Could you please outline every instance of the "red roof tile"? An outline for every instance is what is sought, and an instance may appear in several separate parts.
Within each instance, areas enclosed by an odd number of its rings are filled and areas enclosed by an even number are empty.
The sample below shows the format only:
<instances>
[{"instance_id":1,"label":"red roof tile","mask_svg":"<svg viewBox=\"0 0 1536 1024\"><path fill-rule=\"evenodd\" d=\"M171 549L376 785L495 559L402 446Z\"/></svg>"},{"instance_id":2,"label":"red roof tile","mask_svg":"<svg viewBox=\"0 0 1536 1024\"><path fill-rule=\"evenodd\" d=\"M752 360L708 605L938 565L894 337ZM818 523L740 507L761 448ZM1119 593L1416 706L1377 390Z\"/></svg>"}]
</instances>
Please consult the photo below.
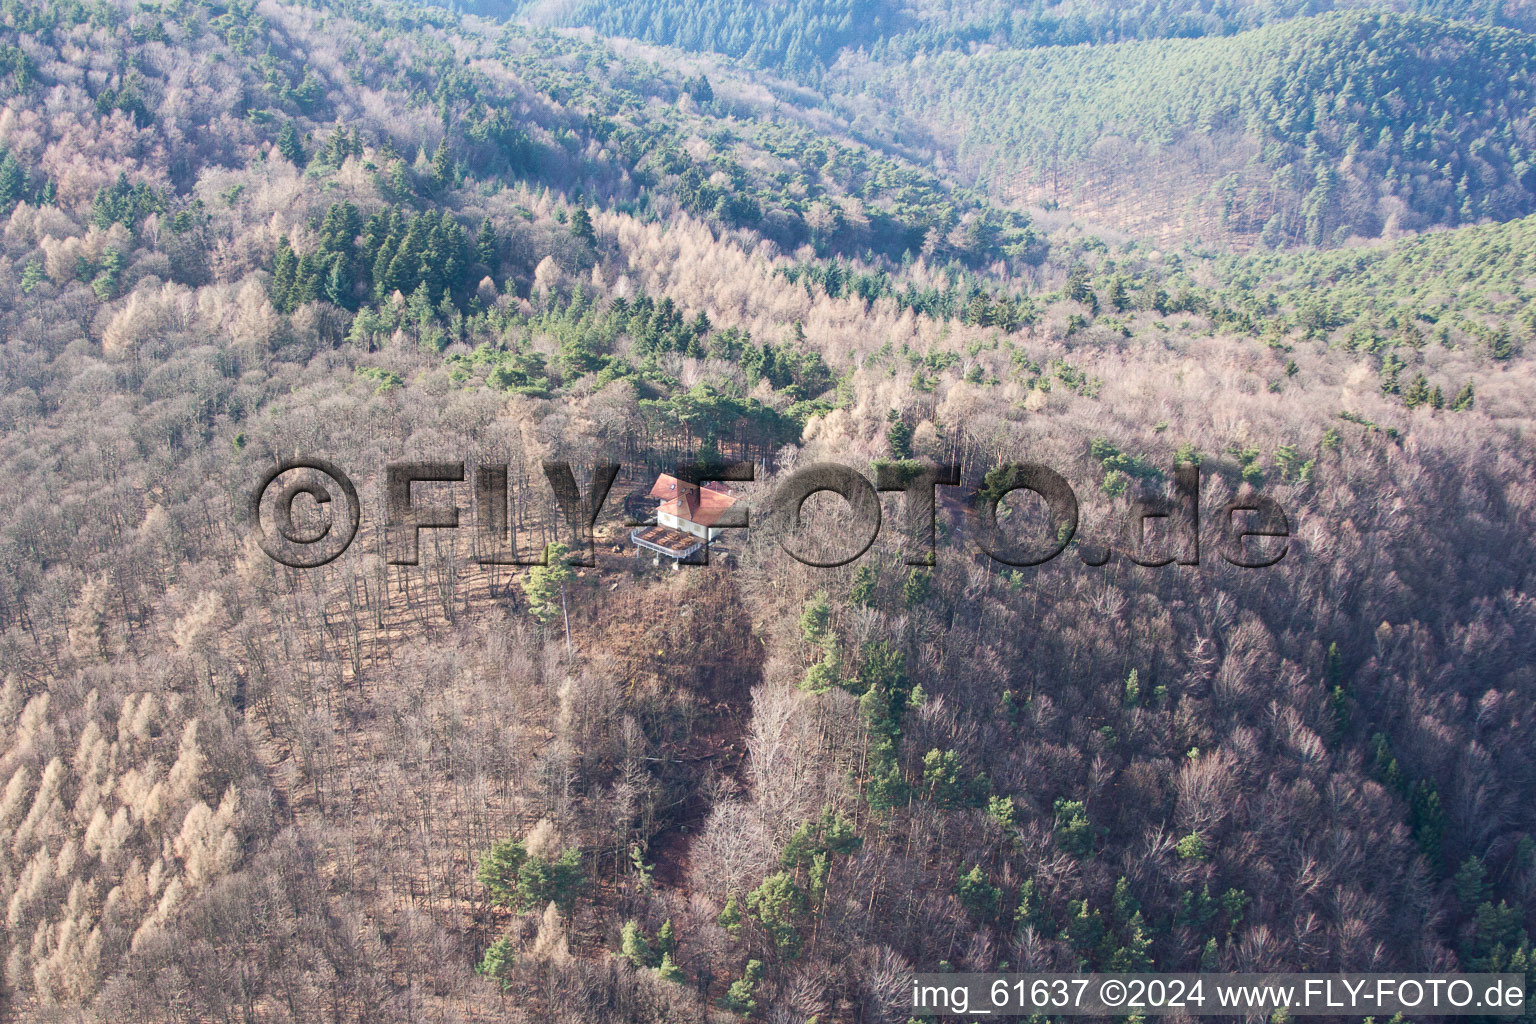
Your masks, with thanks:
<instances>
[{"instance_id":1,"label":"red roof tile","mask_svg":"<svg viewBox=\"0 0 1536 1024\"><path fill-rule=\"evenodd\" d=\"M707 482L701 486L680 481L672 475L662 473L648 496L663 499L663 503L658 509L658 514L668 514L704 527L711 527L722 518L725 512L737 503L739 499L718 482Z\"/></svg>"}]
</instances>

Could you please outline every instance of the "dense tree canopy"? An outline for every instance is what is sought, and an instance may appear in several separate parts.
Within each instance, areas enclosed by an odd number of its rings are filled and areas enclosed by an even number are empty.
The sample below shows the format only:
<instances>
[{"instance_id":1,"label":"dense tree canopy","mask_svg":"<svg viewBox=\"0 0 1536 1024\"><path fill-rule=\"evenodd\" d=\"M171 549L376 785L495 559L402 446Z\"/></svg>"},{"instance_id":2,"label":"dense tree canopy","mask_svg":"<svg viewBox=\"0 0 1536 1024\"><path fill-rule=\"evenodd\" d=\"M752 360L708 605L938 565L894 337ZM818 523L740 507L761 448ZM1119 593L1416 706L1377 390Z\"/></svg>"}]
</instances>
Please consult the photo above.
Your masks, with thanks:
<instances>
[{"instance_id":1,"label":"dense tree canopy","mask_svg":"<svg viewBox=\"0 0 1536 1024\"><path fill-rule=\"evenodd\" d=\"M1107 45L936 57L870 89L908 103L942 79L962 100L1066 132L1073 115L974 71L1033 69L1039 89L1165 146L1217 129L1262 139L1253 174L1307 173L1275 250L1169 240L988 199L846 94L817 96L722 64L387 3L0 1L0 900L0 1011L7 1019L419 1021L491 1018L558 1022L901 1019L912 970L1531 970L1536 884L1535 660L1531 218L1522 212L1527 38L1511 31L1360 11L1269 24L1290 5L1024 8ZM788 558L758 512L788 470L827 461L908 481L927 463L957 466L963 488L940 488L933 564L915 564L897 494L869 551L847 566L816 570ZM246 520L252 484L292 456L323 457L355 479L363 527L345 554L317 569L292 570L263 555ZM690 461L748 461L757 479L733 483L753 514L710 565L660 569L627 542L659 473ZM1287 557L1268 569L1238 569L1206 531L1199 565L1146 565L1177 539L1131 515L1138 497L1174 499L1175 465L1199 465L1204 529L1259 491L1287 510ZM383 467L403 459L466 465L465 480L421 481L413 498L461 524L420 530L418 564L390 564ZM762 13L760 59L808 47L834 81L864 25L793 4ZM621 462L586 567L560 563L570 530L543 471L562 459L587 495L602 463ZM1006 566L979 551L960 492L998 499L999 531L1063 551L1040 567ZM1024 460L1057 468L1081 504L1070 538L1011 487ZM831 501L808 513L805 543L836 551L852 530ZM1361 246L1337 235L1399 201L1392 237ZM295 527L323 534L337 512L293 490ZM1218 242L1251 235L1242 180ZM1199 224L1221 220L1222 194L1198 193ZM1126 202L1157 199L1146 180L1124 176ZM1097 142L1065 134L1087 175ZM1344 197L1305 205L1330 172ZM1192 9L1217 18L1199 32L1177 27ZM1412 215L1458 226L1413 235Z\"/></svg>"}]
</instances>

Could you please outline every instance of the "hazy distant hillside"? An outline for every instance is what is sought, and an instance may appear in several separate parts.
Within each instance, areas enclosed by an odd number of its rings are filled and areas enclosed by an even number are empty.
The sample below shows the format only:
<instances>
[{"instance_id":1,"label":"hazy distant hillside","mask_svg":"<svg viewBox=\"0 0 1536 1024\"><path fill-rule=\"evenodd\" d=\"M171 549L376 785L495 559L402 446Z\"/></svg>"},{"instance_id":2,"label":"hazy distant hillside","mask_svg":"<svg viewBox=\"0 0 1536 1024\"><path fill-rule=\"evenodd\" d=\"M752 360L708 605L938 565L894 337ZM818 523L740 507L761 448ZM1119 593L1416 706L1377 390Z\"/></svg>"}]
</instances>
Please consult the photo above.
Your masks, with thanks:
<instances>
[{"instance_id":1,"label":"hazy distant hillside","mask_svg":"<svg viewBox=\"0 0 1536 1024\"><path fill-rule=\"evenodd\" d=\"M1067 0L1061 3L1011 3L1000 0L918 0L905 9L911 29L890 40L893 53L908 54L922 50L966 48L980 44L1019 48L1173 38L1192 38L1229 35L1284 20L1337 10L1372 9L1429 15L1528 30L1536 26L1536 5L1527 0L1508 2L1477 0L1171 0L1130 0L1124 3L1101 0Z\"/></svg>"},{"instance_id":2,"label":"hazy distant hillside","mask_svg":"<svg viewBox=\"0 0 1536 1024\"><path fill-rule=\"evenodd\" d=\"M1233 239L1244 245L1338 244L1347 238L1522 216L1536 208L1530 109L1533 48L1533 5L1512 3L1249 3L1000 5L978 2L897 6L811 2L763 5L726 0L683 6L635 2L529 6L534 18L688 49L717 52L818 85L829 107L849 116L865 136L940 152L1001 199L1065 205L1083 217L1166 240Z\"/></svg>"},{"instance_id":3,"label":"hazy distant hillside","mask_svg":"<svg viewBox=\"0 0 1536 1024\"><path fill-rule=\"evenodd\" d=\"M927 51L962 49L984 44L1013 48L1228 35L1283 20L1337 9L1372 8L1424 14L1529 30L1536 26L1536 3L1525 0L1156 0L1005 3L998 0L917 0L900 3L877 3L870 0L789 0L783 3L759 3L752 0L703 0L699 3L675 4L652 0L532 0L471 0L464 8L503 18L521 12L547 22L592 27L600 32L693 50L713 51L797 77L818 76L845 49L866 49L882 59L896 59Z\"/></svg>"},{"instance_id":4,"label":"hazy distant hillside","mask_svg":"<svg viewBox=\"0 0 1536 1024\"><path fill-rule=\"evenodd\" d=\"M1005 51L977 56L943 55L899 72L861 64L848 73L850 89L864 88L870 110L896 110L915 132L931 126L937 141L955 151L961 165L1000 193L1089 204L1115 200L1149 206L1166 217L1185 215L1196 198L1208 231L1260 234L1267 243L1337 243L1352 235L1521 216L1536 208L1536 127L1530 116L1536 61L1536 36L1417 17L1352 12L1300 19L1227 38L1124 43L1116 46Z\"/></svg>"}]
</instances>

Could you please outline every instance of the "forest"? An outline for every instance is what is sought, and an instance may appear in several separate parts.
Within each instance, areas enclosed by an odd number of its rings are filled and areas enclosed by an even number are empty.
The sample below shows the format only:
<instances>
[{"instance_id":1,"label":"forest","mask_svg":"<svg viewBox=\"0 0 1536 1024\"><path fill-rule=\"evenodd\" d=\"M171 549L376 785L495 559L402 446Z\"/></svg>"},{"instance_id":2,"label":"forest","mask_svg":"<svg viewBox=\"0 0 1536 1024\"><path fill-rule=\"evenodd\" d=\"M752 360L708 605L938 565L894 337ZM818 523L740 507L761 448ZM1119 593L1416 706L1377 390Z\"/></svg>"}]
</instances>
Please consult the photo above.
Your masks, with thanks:
<instances>
[{"instance_id":1,"label":"forest","mask_svg":"<svg viewBox=\"0 0 1536 1024\"><path fill-rule=\"evenodd\" d=\"M467 10L364 0L0 0L0 1017L29 1021L906 1023L916 971L1536 971L1536 654L1532 260L1529 9L1523 4L767 5L748 21L729 6ZM791 472L823 461L906 481L928 464L956 466L961 485L940 491L934 564L916 564L899 493L883 496L884 528L863 557L831 569L786 559L771 530L729 530L711 564L671 569L635 555L626 521L662 473L697 460L750 462L756 479L732 485L755 511ZM1262 492L1290 517L1287 555L1273 566L1141 564L1123 526L1140 501L1172 498L1178 466L1199 466L1202 522ZM262 553L246 519L252 486L290 458L325 458L356 481L363 526L345 554L318 569L288 568ZM963 494L1004 495L1025 460L1063 473L1082 505L1077 535L1051 564L1010 567L978 551ZM422 500L460 509L461 529L421 530L418 565L388 558L384 466L407 459L504 466L508 507L487 514L470 482L417 485ZM541 464L568 461L584 494L603 462L624 466L597 522L593 566L568 565L571 538ZM806 545L847 545L847 505L824 493L806 502ZM1007 537L1040 541L1041 506L1014 490L998 506ZM1214 178L1167 169L1188 153L1246 162ZM321 530L339 513L302 497L294 519ZM544 566L498 559L493 526Z\"/></svg>"},{"instance_id":2,"label":"forest","mask_svg":"<svg viewBox=\"0 0 1536 1024\"><path fill-rule=\"evenodd\" d=\"M868 5L706 3L686 6L595 2L559 8L529 5L530 16L725 58L817 87L818 93L783 95L819 106L868 138L871 133L953 164L964 180L1007 204L1021 200L1066 208L1089 222L1118 224L1155 238L1224 240L1246 246L1339 245L1353 238L1389 237L1434 226L1506 220L1535 212L1529 101L1530 36L1536 9L1521 3L1135 3Z\"/></svg>"},{"instance_id":3,"label":"forest","mask_svg":"<svg viewBox=\"0 0 1536 1024\"><path fill-rule=\"evenodd\" d=\"M869 103L901 111L915 123L935 126L959 161L995 191L1090 203L1134 177L1171 216L1192 200L1206 209L1216 231L1251 236L1268 247L1333 244L1433 226L1504 220L1532 213L1531 126L1519 112L1529 108L1530 35L1429 18L1363 11L1298 19L1227 37L1083 47L1053 47L933 58L916 77L901 69L852 71ZM1163 180L1183 174L1187 184Z\"/></svg>"},{"instance_id":4,"label":"forest","mask_svg":"<svg viewBox=\"0 0 1536 1024\"><path fill-rule=\"evenodd\" d=\"M474 0L463 9L495 18L521 13L541 21L594 28L604 35L628 37L688 50L717 52L798 80L820 81L841 55L863 49L884 60L945 51L969 51L984 46L1020 49L1143 40L1218 37L1327 11L1375 8L1529 31L1536 27L1536 9L1522 0L1392 0L1384 3L1359 0L1176 0L1172 2L1077 0L1007 4L991 0L955 0L932 4L802 0L759 6L738 0L711 0L681 8L652 0L585 1L554 9L533 2L516 5L509 0Z\"/></svg>"}]
</instances>

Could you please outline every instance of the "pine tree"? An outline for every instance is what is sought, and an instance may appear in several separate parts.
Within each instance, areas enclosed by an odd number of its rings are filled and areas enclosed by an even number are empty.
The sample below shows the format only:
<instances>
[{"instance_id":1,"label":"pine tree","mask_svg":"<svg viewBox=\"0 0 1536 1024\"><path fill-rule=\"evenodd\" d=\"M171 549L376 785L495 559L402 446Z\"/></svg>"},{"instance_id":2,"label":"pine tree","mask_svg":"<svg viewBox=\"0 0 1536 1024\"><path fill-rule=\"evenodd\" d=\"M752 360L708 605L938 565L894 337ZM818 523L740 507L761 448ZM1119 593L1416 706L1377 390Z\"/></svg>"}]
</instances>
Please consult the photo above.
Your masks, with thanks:
<instances>
[{"instance_id":1,"label":"pine tree","mask_svg":"<svg viewBox=\"0 0 1536 1024\"><path fill-rule=\"evenodd\" d=\"M927 570L912 570L906 577L906 582L902 586L902 602L909 608L914 608L926 601L934 583L934 575Z\"/></svg>"},{"instance_id":2,"label":"pine tree","mask_svg":"<svg viewBox=\"0 0 1536 1024\"><path fill-rule=\"evenodd\" d=\"M792 957L798 952L801 938L794 919L805 910L805 895L788 872L779 872L765 878L762 884L747 895L747 910L756 917L781 955L787 958Z\"/></svg>"},{"instance_id":3,"label":"pine tree","mask_svg":"<svg viewBox=\"0 0 1536 1024\"><path fill-rule=\"evenodd\" d=\"M1116 924L1122 927L1127 926L1140 909L1140 904L1130 889L1129 880L1123 875L1118 878L1112 895L1111 906Z\"/></svg>"},{"instance_id":4,"label":"pine tree","mask_svg":"<svg viewBox=\"0 0 1536 1024\"><path fill-rule=\"evenodd\" d=\"M1336 733L1343 736L1348 730L1351 718L1348 692L1341 686L1334 686L1329 693L1328 704Z\"/></svg>"},{"instance_id":5,"label":"pine tree","mask_svg":"<svg viewBox=\"0 0 1536 1024\"><path fill-rule=\"evenodd\" d=\"M1085 956L1090 956L1098 950L1103 940L1105 931L1102 916L1098 910L1092 909L1087 899L1069 901L1066 926L1061 937L1067 940L1077 950Z\"/></svg>"},{"instance_id":6,"label":"pine tree","mask_svg":"<svg viewBox=\"0 0 1536 1024\"><path fill-rule=\"evenodd\" d=\"M1221 906L1226 916L1226 929L1229 936L1236 933L1245 916L1247 906L1252 902L1251 898L1244 890L1236 888L1230 888L1223 893L1221 900Z\"/></svg>"},{"instance_id":7,"label":"pine tree","mask_svg":"<svg viewBox=\"0 0 1536 1024\"><path fill-rule=\"evenodd\" d=\"M734 936L738 934L742 924L742 920L738 898L734 894L728 896L716 922L729 933Z\"/></svg>"},{"instance_id":8,"label":"pine tree","mask_svg":"<svg viewBox=\"0 0 1536 1024\"><path fill-rule=\"evenodd\" d=\"M1090 315L1096 316L1099 311L1099 300L1092 286L1087 269L1080 264L1070 270L1064 289L1068 298L1089 307Z\"/></svg>"},{"instance_id":9,"label":"pine tree","mask_svg":"<svg viewBox=\"0 0 1536 1024\"><path fill-rule=\"evenodd\" d=\"M1342 655L1336 642L1331 642L1326 653L1325 672L1325 679L1329 684L1338 685L1343 682L1344 671Z\"/></svg>"},{"instance_id":10,"label":"pine tree","mask_svg":"<svg viewBox=\"0 0 1536 1024\"><path fill-rule=\"evenodd\" d=\"M350 308L353 304L351 282L350 276L347 271L345 258L337 254L332 260L326 275L323 289L325 300L334 305Z\"/></svg>"},{"instance_id":11,"label":"pine tree","mask_svg":"<svg viewBox=\"0 0 1536 1024\"><path fill-rule=\"evenodd\" d=\"M421 329L431 325L435 317L435 311L427 284L423 281L418 284L406 301L406 313Z\"/></svg>"},{"instance_id":12,"label":"pine tree","mask_svg":"<svg viewBox=\"0 0 1536 1024\"><path fill-rule=\"evenodd\" d=\"M578 206L573 211L570 218L570 232L573 237L589 244L594 244L596 240L595 233L590 215L586 209Z\"/></svg>"},{"instance_id":13,"label":"pine tree","mask_svg":"<svg viewBox=\"0 0 1536 1024\"><path fill-rule=\"evenodd\" d=\"M46 278L43 261L37 258L32 258L24 265L21 278L21 287L23 294L30 295Z\"/></svg>"},{"instance_id":14,"label":"pine tree","mask_svg":"<svg viewBox=\"0 0 1536 1024\"><path fill-rule=\"evenodd\" d=\"M631 920L625 922L621 931L620 952L638 968L650 967L653 963L653 952L638 922Z\"/></svg>"},{"instance_id":15,"label":"pine tree","mask_svg":"<svg viewBox=\"0 0 1536 1024\"><path fill-rule=\"evenodd\" d=\"M564 544L552 543L545 547L545 565L532 567L522 582L522 586L529 602L530 613L539 621L546 624L560 612L563 605L565 585L570 576L570 570L565 561L569 550Z\"/></svg>"},{"instance_id":16,"label":"pine tree","mask_svg":"<svg viewBox=\"0 0 1536 1024\"><path fill-rule=\"evenodd\" d=\"M108 246L102 253L98 273L91 283L94 292L103 303L116 296L120 277L127 261L122 251L114 246Z\"/></svg>"},{"instance_id":17,"label":"pine tree","mask_svg":"<svg viewBox=\"0 0 1536 1024\"><path fill-rule=\"evenodd\" d=\"M7 214L25 197L27 185L27 175L13 154L5 150L0 150L0 215Z\"/></svg>"},{"instance_id":18,"label":"pine tree","mask_svg":"<svg viewBox=\"0 0 1536 1024\"><path fill-rule=\"evenodd\" d=\"M867 607L871 605L873 601L878 577L873 569L866 565L861 564L855 571L850 592L850 601L854 604Z\"/></svg>"},{"instance_id":19,"label":"pine tree","mask_svg":"<svg viewBox=\"0 0 1536 1024\"><path fill-rule=\"evenodd\" d=\"M412 198L413 190L409 173L403 160L396 159L390 165L386 187L387 192L398 202L407 202Z\"/></svg>"},{"instance_id":20,"label":"pine tree","mask_svg":"<svg viewBox=\"0 0 1536 1024\"><path fill-rule=\"evenodd\" d=\"M713 92L711 84L705 75L701 74L699 76L686 78L683 84L683 89L692 99L701 104L710 103L713 98Z\"/></svg>"},{"instance_id":21,"label":"pine tree","mask_svg":"<svg viewBox=\"0 0 1536 1024\"><path fill-rule=\"evenodd\" d=\"M1200 972L1211 973L1218 971L1220 967L1220 953L1216 938L1212 937L1207 942L1202 950L1200 961Z\"/></svg>"},{"instance_id":22,"label":"pine tree","mask_svg":"<svg viewBox=\"0 0 1536 1024\"><path fill-rule=\"evenodd\" d=\"M1197 862L1203 862L1208 859L1209 854L1205 840L1198 832L1190 832L1177 842L1176 850L1181 859Z\"/></svg>"},{"instance_id":23,"label":"pine tree","mask_svg":"<svg viewBox=\"0 0 1536 1024\"><path fill-rule=\"evenodd\" d=\"M454 186L456 177L452 157L446 138L440 141L434 153L431 164L431 180L435 188L439 191L446 191Z\"/></svg>"},{"instance_id":24,"label":"pine tree","mask_svg":"<svg viewBox=\"0 0 1536 1024\"><path fill-rule=\"evenodd\" d=\"M1066 852L1080 857L1091 856L1098 832L1087 816L1084 803L1059 797L1054 806L1056 826L1056 843Z\"/></svg>"},{"instance_id":25,"label":"pine tree","mask_svg":"<svg viewBox=\"0 0 1536 1024\"><path fill-rule=\"evenodd\" d=\"M313 253L304 253L299 258L295 270L293 284L288 296L288 301L291 308L296 308L320 298L322 279L322 264L318 262Z\"/></svg>"},{"instance_id":26,"label":"pine tree","mask_svg":"<svg viewBox=\"0 0 1536 1024\"><path fill-rule=\"evenodd\" d=\"M657 943L656 948L665 955L676 951L675 931L671 919L669 918L664 921L657 934Z\"/></svg>"},{"instance_id":27,"label":"pine tree","mask_svg":"<svg viewBox=\"0 0 1536 1024\"><path fill-rule=\"evenodd\" d=\"M974 916L984 921L989 920L996 915L1002 894L1001 889L990 884L979 865L975 865L972 869L960 878L955 892L962 903Z\"/></svg>"},{"instance_id":28,"label":"pine tree","mask_svg":"<svg viewBox=\"0 0 1536 1024\"><path fill-rule=\"evenodd\" d=\"M512 988L511 971L515 964L515 956L513 942L509 936L503 936L489 946L476 968L476 972L499 982L503 990Z\"/></svg>"},{"instance_id":29,"label":"pine tree","mask_svg":"<svg viewBox=\"0 0 1536 1024\"><path fill-rule=\"evenodd\" d=\"M1129 308L1131 303L1124 276L1117 275L1111 279L1108 299L1110 306L1117 312L1122 312Z\"/></svg>"},{"instance_id":30,"label":"pine tree","mask_svg":"<svg viewBox=\"0 0 1536 1024\"><path fill-rule=\"evenodd\" d=\"M1046 929L1049 923L1043 898L1039 893L1034 879L1027 879L1021 886L1018 906L1015 912L1015 919L1021 927L1027 926L1040 930Z\"/></svg>"},{"instance_id":31,"label":"pine tree","mask_svg":"<svg viewBox=\"0 0 1536 1024\"><path fill-rule=\"evenodd\" d=\"M803 637L808 644L814 645L819 644L826 633L830 622L830 609L825 592L818 592L807 603L802 612L799 623Z\"/></svg>"},{"instance_id":32,"label":"pine tree","mask_svg":"<svg viewBox=\"0 0 1536 1024\"><path fill-rule=\"evenodd\" d=\"M392 238L385 240L378 250L372 265L371 278L373 282L375 299L380 301L397 289L392 275L397 245Z\"/></svg>"},{"instance_id":33,"label":"pine tree","mask_svg":"<svg viewBox=\"0 0 1536 1024\"><path fill-rule=\"evenodd\" d=\"M518 867L517 900L520 908L526 910L546 904L554 904L567 914L586 881L579 850L570 847L554 859L531 855Z\"/></svg>"},{"instance_id":34,"label":"pine tree","mask_svg":"<svg viewBox=\"0 0 1536 1024\"><path fill-rule=\"evenodd\" d=\"M1124 942L1110 957L1106 968L1113 972L1139 972L1148 970L1152 965L1151 949L1152 939L1148 934L1142 913L1138 909L1124 926Z\"/></svg>"},{"instance_id":35,"label":"pine tree","mask_svg":"<svg viewBox=\"0 0 1536 1024\"><path fill-rule=\"evenodd\" d=\"M886 811L904 804L908 801L911 790L891 750L890 740L884 740L880 746L872 749L870 761L871 767L865 785L864 796L867 804L873 811ZM872 691L864 696L866 700L873 695Z\"/></svg>"},{"instance_id":36,"label":"pine tree","mask_svg":"<svg viewBox=\"0 0 1536 1024\"><path fill-rule=\"evenodd\" d=\"M1441 862L1441 846L1444 823L1444 813L1440 796L1433 783L1425 778L1409 792L1409 825L1421 850L1432 867L1438 870Z\"/></svg>"},{"instance_id":37,"label":"pine tree","mask_svg":"<svg viewBox=\"0 0 1536 1024\"><path fill-rule=\"evenodd\" d=\"M290 118L284 124L279 133L276 144L277 149L282 156L297 167L304 167L305 156L300 136L295 122Z\"/></svg>"},{"instance_id":38,"label":"pine tree","mask_svg":"<svg viewBox=\"0 0 1536 1024\"><path fill-rule=\"evenodd\" d=\"M490 218L486 218L482 222L477 235L475 244L477 260L494 271L498 264L498 240Z\"/></svg>"},{"instance_id":39,"label":"pine tree","mask_svg":"<svg viewBox=\"0 0 1536 1024\"><path fill-rule=\"evenodd\" d=\"M385 278L388 284L386 294L398 291L413 290L421 284L420 276L421 260L421 234L413 228L407 232L389 265Z\"/></svg>"},{"instance_id":40,"label":"pine tree","mask_svg":"<svg viewBox=\"0 0 1536 1024\"><path fill-rule=\"evenodd\" d=\"M361 233L363 227L360 213L355 205L349 202L332 204L328 209L320 227L321 245L322 251L351 255L354 250L356 237Z\"/></svg>"},{"instance_id":41,"label":"pine tree","mask_svg":"<svg viewBox=\"0 0 1536 1024\"><path fill-rule=\"evenodd\" d=\"M756 1009L756 985L763 972L763 966L760 960L750 959L747 963L742 977L731 984L723 1000L725 1008L744 1017L750 1016Z\"/></svg>"},{"instance_id":42,"label":"pine tree","mask_svg":"<svg viewBox=\"0 0 1536 1024\"><path fill-rule=\"evenodd\" d=\"M279 239L274 258L274 267L268 289L269 299L276 310L283 313L291 312L296 305L290 301L297 275L297 258L286 235Z\"/></svg>"},{"instance_id":43,"label":"pine tree","mask_svg":"<svg viewBox=\"0 0 1536 1024\"><path fill-rule=\"evenodd\" d=\"M962 780L962 765L958 754L953 750L941 750L934 748L924 755L922 777L924 787L931 801L939 807L953 807L960 805L965 793L965 787Z\"/></svg>"},{"instance_id":44,"label":"pine tree","mask_svg":"<svg viewBox=\"0 0 1536 1024\"><path fill-rule=\"evenodd\" d=\"M670 953L664 953L656 969L659 977L665 981L681 984L686 980L683 972L674 962Z\"/></svg>"},{"instance_id":45,"label":"pine tree","mask_svg":"<svg viewBox=\"0 0 1536 1024\"><path fill-rule=\"evenodd\" d=\"M519 840L509 839L495 844L480 857L477 867L477 880L489 890L493 904L513 907L517 892L517 880L520 870L527 859L526 849Z\"/></svg>"},{"instance_id":46,"label":"pine tree","mask_svg":"<svg viewBox=\"0 0 1536 1024\"><path fill-rule=\"evenodd\" d=\"M1003 829L1011 829L1015 823L1016 813L1015 804L1011 796L993 796L988 799L986 811L988 818L995 822Z\"/></svg>"},{"instance_id":47,"label":"pine tree","mask_svg":"<svg viewBox=\"0 0 1536 1024\"><path fill-rule=\"evenodd\" d=\"M1487 896L1487 888L1485 884L1486 870L1481 859L1475 855L1469 855L1462 863L1453 878L1453 886L1458 900L1464 908L1470 909L1483 901Z\"/></svg>"}]
</instances>

